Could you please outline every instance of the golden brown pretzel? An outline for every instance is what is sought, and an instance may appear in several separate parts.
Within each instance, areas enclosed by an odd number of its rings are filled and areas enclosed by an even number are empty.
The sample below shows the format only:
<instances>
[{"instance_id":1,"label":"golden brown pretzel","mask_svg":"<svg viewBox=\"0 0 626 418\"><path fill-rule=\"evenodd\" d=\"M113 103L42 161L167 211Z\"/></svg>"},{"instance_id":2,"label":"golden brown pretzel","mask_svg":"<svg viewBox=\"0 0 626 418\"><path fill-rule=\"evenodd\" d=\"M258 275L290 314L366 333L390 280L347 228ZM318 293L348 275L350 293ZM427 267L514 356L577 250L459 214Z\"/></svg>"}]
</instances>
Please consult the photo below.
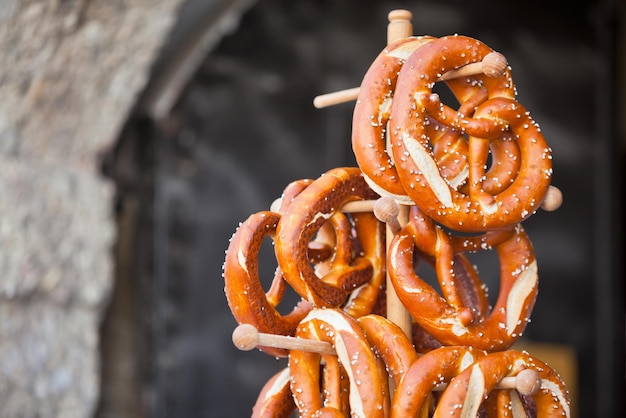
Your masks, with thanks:
<instances>
[{"instance_id":1,"label":"golden brown pretzel","mask_svg":"<svg viewBox=\"0 0 626 418\"><path fill-rule=\"evenodd\" d=\"M398 200L410 203L407 199L403 198L406 194L398 178L391 155L387 150L386 142L387 124L393 99L397 75L403 64L410 55L421 46L434 39L428 36L404 38L389 45L379 54L366 73L361 84L360 93L354 109L352 133L352 144L355 158L369 185L380 194L390 195Z\"/></svg>"},{"instance_id":2,"label":"golden brown pretzel","mask_svg":"<svg viewBox=\"0 0 626 418\"><path fill-rule=\"evenodd\" d=\"M396 388L392 404L392 418L418 417L426 401L437 385L447 383L479 358L486 354L482 351L471 347L449 346L436 349L423 355L411 365Z\"/></svg>"},{"instance_id":3,"label":"golden brown pretzel","mask_svg":"<svg viewBox=\"0 0 626 418\"><path fill-rule=\"evenodd\" d=\"M349 406L351 417L382 417L386 401L386 379L382 378L378 360L371 348L362 329L354 319L339 309L313 309L302 321L298 327L295 335L300 338L325 341L334 345L337 356L320 354L293 350L290 355L289 366L291 373L291 389L301 417L313 417L323 406L345 412L345 405L338 404L342 399L336 392L342 392L338 372L334 372L332 377L325 381L323 394L320 389L320 361L324 358L324 371L337 360L348 377L349 385Z\"/></svg>"},{"instance_id":4,"label":"golden brown pretzel","mask_svg":"<svg viewBox=\"0 0 626 418\"><path fill-rule=\"evenodd\" d=\"M490 308L486 289L475 269L464 253L477 250L477 244L487 241L487 235L468 237L457 237L447 233L432 220L426 216L417 206L412 206L410 213L410 229L414 235L419 258L424 259L434 266L442 293L448 304L458 309L459 317L464 324L484 320ZM498 237L503 236L500 240L496 240L495 233L491 233L489 241L492 246L513 235L512 231L496 233Z\"/></svg>"},{"instance_id":5,"label":"golden brown pretzel","mask_svg":"<svg viewBox=\"0 0 626 418\"><path fill-rule=\"evenodd\" d=\"M364 331L367 339L376 354L383 360L387 372L397 385L408 369L417 359L417 354L411 342L401 328L386 318L379 315L371 314L356 319Z\"/></svg>"},{"instance_id":6,"label":"golden brown pretzel","mask_svg":"<svg viewBox=\"0 0 626 418\"><path fill-rule=\"evenodd\" d=\"M428 115L440 123L453 128L461 132L476 136L493 131L495 127L506 127L506 122L495 120L481 120L475 117L468 117L461 115L450 107L440 102L439 95L433 93L433 87L442 75L451 70L457 69L466 65L482 61L486 56L495 52L479 40L468 37L455 35L438 38L424 45L408 58L398 75L395 99L390 115L394 121L394 126L400 129L399 136L406 130L411 133L412 126L406 123L424 118L423 109L429 109ZM482 88L487 90L487 99L499 97L515 98L515 89L509 69L500 74L482 74L445 80L461 104ZM399 137L391 129L392 139ZM404 117L398 118L404 112ZM417 136L418 140L423 140Z\"/></svg>"},{"instance_id":7,"label":"golden brown pretzel","mask_svg":"<svg viewBox=\"0 0 626 418\"><path fill-rule=\"evenodd\" d=\"M388 125L394 94L404 94L402 90L396 91L396 82L398 74L404 62L422 46L435 39L429 36L404 38L389 45L378 55L363 78L353 117L352 143L356 160L370 186L380 194L390 196L402 203L413 204L399 181L388 139L390 129L399 129L396 124ZM430 139L434 149L434 156L441 168L441 175L455 187L463 183L467 176L467 144L461 134L434 120L429 120L425 126L426 134ZM488 91L475 76L467 76L456 80L452 79L445 81L461 104L457 112L470 117L475 107L488 99ZM514 89L512 83L506 83L505 79L499 77L499 83L493 80L490 84L491 89L506 93L513 97ZM491 177L501 177L505 169L496 172L498 165L494 164Z\"/></svg>"},{"instance_id":8,"label":"golden brown pretzel","mask_svg":"<svg viewBox=\"0 0 626 418\"><path fill-rule=\"evenodd\" d=\"M536 406L536 410L538 418L549 417L570 417L569 396L564 383L557 372L544 363L523 352L511 350L495 353L491 353L479 359L452 380L443 394L438 404L434 417L438 418L447 417L475 417L484 397L494 390L499 382L505 377L518 376L523 370L530 369L536 371L541 379L541 384L536 393L533 387L529 390ZM514 407L522 409L523 404L519 403Z\"/></svg>"},{"instance_id":9,"label":"golden brown pretzel","mask_svg":"<svg viewBox=\"0 0 626 418\"><path fill-rule=\"evenodd\" d=\"M390 130L393 155L400 180L408 196L432 218L450 228L463 231L481 231L506 227L518 223L534 213L544 199L551 178L551 162L550 151L540 131L525 109L514 100L513 84L508 71L500 77L472 76L488 91L488 100L477 107L471 118L455 111L440 102L438 95L432 93L432 87L440 74L456 67L480 60L492 50L477 40L460 36L437 38L420 48L411 56L400 72L391 116L395 129ZM458 190L442 176L437 160L433 155L427 129L431 119L469 136L468 143L469 173L468 195ZM490 186L486 185L485 167L490 148L504 148L499 152L494 152L500 165L508 154L519 155L519 170L508 175L509 168L500 171ZM515 141L520 150L511 145L509 141ZM518 165L513 161L510 166L514 170ZM495 190L489 188L497 185Z\"/></svg>"},{"instance_id":10,"label":"golden brown pretzel","mask_svg":"<svg viewBox=\"0 0 626 418\"><path fill-rule=\"evenodd\" d=\"M496 248L500 261L500 290L495 306L485 319L481 320L472 310L465 306L460 292L456 287L455 278L450 273L450 253L455 251L451 241L439 226L435 227L436 245L440 248L435 256L442 259L436 269L444 297L418 276L415 271L413 261L415 247L424 246L424 242L429 242L428 234L432 235L427 218L412 217L407 225L395 236L390 245L388 256L389 275L399 298L420 325L436 339L445 345L468 345L488 351L504 350L517 340L525 329L536 300L538 280L537 266L531 242L520 225L516 226L512 235L499 231L487 232L483 249Z\"/></svg>"},{"instance_id":11,"label":"golden brown pretzel","mask_svg":"<svg viewBox=\"0 0 626 418\"><path fill-rule=\"evenodd\" d=\"M424 126L424 132L432 148L433 155L441 175L451 187L457 189L466 186L469 173L469 150L467 141L461 129L456 129L447 122L450 118L437 120L427 116ZM504 62L496 64L497 68L491 74L483 68L483 74L447 79L446 84L460 104L456 114L466 118L472 117L476 108L490 98L499 96L515 98L515 89ZM492 141L490 145L492 157L492 163L485 175L483 183L484 189L490 193L495 194L503 187L509 184L512 174L517 172L519 166L518 149L514 141ZM489 59L490 55L495 55L497 60L505 58L492 51L484 56L483 60ZM448 113L453 111L446 107ZM401 84L400 89L404 88Z\"/></svg>"},{"instance_id":12,"label":"golden brown pretzel","mask_svg":"<svg viewBox=\"0 0 626 418\"><path fill-rule=\"evenodd\" d=\"M267 237L274 239L278 220L294 198L313 182L309 178L290 182L283 191L280 203L272 212L263 211L252 215L241 224L231 239L226 254L224 266L225 293L233 315L240 324L251 324L261 332L282 335L291 335L299 322L312 307L307 301L300 301L288 315L281 315L276 308L283 298L287 286L279 267L275 273L270 288L264 293L258 270L258 256L263 240ZM332 255L332 249L321 246L313 246L306 252L311 262L316 263ZM262 351L275 356L286 356L288 351L261 346Z\"/></svg>"},{"instance_id":13,"label":"golden brown pretzel","mask_svg":"<svg viewBox=\"0 0 626 418\"><path fill-rule=\"evenodd\" d=\"M340 211L343 206L350 201L375 199L377 195L371 190L363 178L359 169L352 167L332 169L320 176L293 200L281 218L277 230L276 252L278 263L285 278L297 293L317 307L337 307L344 303L349 293L371 279L373 271L372 265L366 258L358 256L343 265L335 264L330 272L322 278L318 277L308 260L308 245L322 225L334 214Z\"/></svg>"},{"instance_id":14,"label":"golden brown pretzel","mask_svg":"<svg viewBox=\"0 0 626 418\"><path fill-rule=\"evenodd\" d=\"M253 407L252 418L288 418L296 408L293 399L290 388L290 377L289 368L287 367L277 373L268 380L261 390Z\"/></svg>"},{"instance_id":15,"label":"golden brown pretzel","mask_svg":"<svg viewBox=\"0 0 626 418\"><path fill-rule=\"evenodd\" d=\"M258 264L258 256L263 240L267 237L274 238L277 225L280 218L280 214L268 211L262 211L252 215L241 224L231 239L226 254L224 269L225 292L229 306L234 317L238 323L254 325L260 332L284 335L292 335L297 325L312 307L307 301L301 301L288 315L282 315L276 308L282 297L283 288L281 284L282 278L277 271L272 287L266 294L263 288L259 277ZM265 352L274 356L284 356L288 353L284 350L266 347L260 347Z\"/></svg>"},{"instance_id":16,"label":"golden brown pretzel","mask_svg":"<svg viewBox=\"0 0 626 418\"><path fill-rule=\"evenodd\" d=\"M355 108L353 118L352 143L355 156L370 186L380 194L390 196L400 202L407 204L413 203L399 180L389 142L389 133L401 128L396 122L388 124L394 103L394 95L405 96L407 92L401 88L395 88L398 75L404 63L413 55L419 55L420 48L436 38L427 36L405 38L388 45L377 57L364 76ZM499 94L514 97L514 87L509 77L497 77L506 71L506 60L499 54L494 53L485 56L488 62L483 70L491 80L487 83L490 93L481 79L476 76L464 76L457 79L446 77L442 71L434 79L444 76L446 83L461 105L457 113L467 116L471 116L475 107L489 98ZM453 187L457 187L464 182L467 176L467 144L460 132L448 128L447 124L428 119L424 126L425 134L433 145L434 157L441 168L441 174ZM501 177L506 171L498 171L494 163L494 170L490 170L493 177Z\"/></svg>"}]
</instances>

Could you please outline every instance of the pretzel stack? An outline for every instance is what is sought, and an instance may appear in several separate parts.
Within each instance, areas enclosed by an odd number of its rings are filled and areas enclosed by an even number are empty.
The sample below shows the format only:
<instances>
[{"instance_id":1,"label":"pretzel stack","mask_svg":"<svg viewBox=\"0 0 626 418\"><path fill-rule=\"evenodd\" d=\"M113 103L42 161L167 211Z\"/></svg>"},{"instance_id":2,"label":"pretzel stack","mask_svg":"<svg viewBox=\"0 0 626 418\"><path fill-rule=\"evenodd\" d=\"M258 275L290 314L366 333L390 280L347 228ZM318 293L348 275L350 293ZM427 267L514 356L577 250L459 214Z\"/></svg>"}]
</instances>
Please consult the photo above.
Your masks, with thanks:
<instances>
[{"instance_id":1,"label":"pretzel stack","mask_svg":"<svg viewBox=\"0 0 626 418\"><path fill-rule=\"evenodd\" d=\"M358 95L353 117L352 142L358 167L338 167L315 178L290 182L269 210L250 215L237 229L229 243L224 266L225 291L232 314L240 325L233 334L233 342L242 350L257 348L274 357L288 357L288 366L263 386L253 410L254 417L288 417L296 411L302 417L477 417L570 416L567 388L555 370L527 353L511 349L528 325L538 291L538 269L532 244L521 223L541 208L554 211L560 204L560 192L550 184L552 172L551 151L529 111L515 99L515 87L505 58L478 40L458 35L443 37L411 36L410 14L404 10L390 13L388 45L370 66L359 89L352 89L342 100ZM491 307L486 287L468 253L496 250L500 266L499 296ZM259 276L259 252L265 239L273 239L277 268L270 288L266 291ZM302 298L289 313L280 313L277 308L288 285ZM446 84L459 106L449 107L434 90ZM430 267L437 279L424 280L421 265Z\"/></svg>"}]
</instances>

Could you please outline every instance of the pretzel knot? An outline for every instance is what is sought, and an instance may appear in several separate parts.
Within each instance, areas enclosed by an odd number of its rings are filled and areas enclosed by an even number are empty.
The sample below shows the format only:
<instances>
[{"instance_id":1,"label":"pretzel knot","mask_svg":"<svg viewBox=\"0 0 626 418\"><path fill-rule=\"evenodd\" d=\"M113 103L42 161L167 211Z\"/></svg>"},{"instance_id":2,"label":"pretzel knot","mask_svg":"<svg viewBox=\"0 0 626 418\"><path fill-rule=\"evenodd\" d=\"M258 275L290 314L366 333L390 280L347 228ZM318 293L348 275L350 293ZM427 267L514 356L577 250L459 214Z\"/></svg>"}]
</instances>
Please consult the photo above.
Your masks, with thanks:
<instances>
[{"instance_id":1,"label":"pretzel knot","mask_svg":"<svg viewBox=\"0 0 626 418\"><path fill-rule=\"evenodd\" d=\"M327 221L338 222L336 229L350 231L351 226L344 214L340 210L349 201L374 199L378 196L370 189L357 168L347 167L330 170L311 183L302 193L295 197L283 215L277 227L276 253L278 262L285 278L297 293L317 307L338 307L345 302L351 292L370 281L374 274L371 259L365 254L355 254L354 243L347 239L345 243L337 244L333 267L323 274L318 275L309 261L309 244ZM376 252L382 245L373 245L367 247ZM371 234L370 239L380 239L380 234Z\"/></svg>"},{"instance_id":2,"label":"pretzel knot","mask_svg":"<svg viewBox=\"0 0 626 418\"><path fill-rule=\"evenodd\" d=\"M537 296L538 282L537 265L531 242L520 225L508 231L491 231L484 235L480 249L496 248L500 261L500 291L495 305L489 313L477 313L472 305L468 306L464 301L460 278L455 276L455 259L452 254L478 248L477 238L468 238L465 243L459 236L455 239L426 217L412 216L409 222L392 240L388 253L389 275L399 298L421 327L444 345L466 345L487 351L495 351L507 349L520 337L528 322ZM414 256L417 250L436 257L437 279L442 290L442 296L415 273Z\"/></svg>"},{"instance_id":3,"label":"pretzel knot","mask_svg":"<svg viewBox=\"0 0 626 418\"><path fill-rule=\"evenodd\" d=\"M496 389L496 385L505 377L518 376L528 369L536 371L541 379L541 385L520 398L519 390L501 391L507 404L502 406L503 399L497 399L499 411L511 410L511 416L528 416L526 404L532 404L532 410L536 411L537 417L570 417L569 397L564 383L560 377L554 370L544 363L523 352L512 350L488 354L478 359L453 379L442 395L433 417L475 417L483 401L490 393Z\"/></svg>"},{"instance_id":4,"label":"pretzel knot","mask_svg":"<svg viewBox=\"0 0 626 418\"><path fill-rule=\"evenodd\" d=\"M451 89L459 91L465 85L469 93L468 83L475 90L470 97L478 94L476 85L486 90L486 99L471 110L457 111L442 103L438 95L433 93L434 84L442 74L459 67L482 60L492 50L475 39L460 36L437 38L422 46L408 58L399 73L390 118L392 125L389 131L392 152L399 179L408 197L431 217L451 229L470 232L504 228L519 223L534 213L541 204L549 187L552 173L551 152L539 128L526 109L515 100L512 80L508 71L498 77L492 78L482 75L447 81ZM440 157L436 154L430 126L434 122L457 134L457 139L466 136L466 148L459 146L460 154L465 153L468 163L466 181L446 174Z\"/></svg>"},{"instance_id":5,"label":"pretzel knot","mask_svg":"<svg viewBox=\"0 0 626 418\"><path fill-rule=\"evenodd\" d=\"M438 348L423 355L412 364L397 386L392 403L392 418L413 417L418 416L424 407L429 406L426 402L438 385L447 383L480 358L487 353L471 347L452 346Z\"/></svg>"}]
</instances>

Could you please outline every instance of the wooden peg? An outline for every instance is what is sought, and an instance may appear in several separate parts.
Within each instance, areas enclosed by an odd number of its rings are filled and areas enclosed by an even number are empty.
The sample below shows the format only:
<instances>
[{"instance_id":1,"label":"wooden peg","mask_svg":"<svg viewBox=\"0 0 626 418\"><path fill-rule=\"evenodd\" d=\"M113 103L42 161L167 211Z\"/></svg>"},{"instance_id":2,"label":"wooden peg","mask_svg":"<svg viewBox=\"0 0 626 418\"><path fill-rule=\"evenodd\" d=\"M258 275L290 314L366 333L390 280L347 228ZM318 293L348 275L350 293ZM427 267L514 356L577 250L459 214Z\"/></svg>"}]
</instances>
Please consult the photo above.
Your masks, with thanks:
<instances>
[{"instance_id":1,"label":"wooden peg","mask_svg":"<svg viewBox=\"0 0 626 418\"><path fill-rule=\"evenodd\" d=\"M359 87L347 89L320 95L316 96L313 101L314 106L319 109L336 105L346 103L351 101L355 101L358 97L360 91Z\"/></svg>"},{"instance_id":2,"label":"wooden peg","mask_svg":"<svg viewBox=\"0 0 626 418\"><path fill-rule=\"evenodd\" d=\"M514 381L514 387L521 395L532 396L538 393L541 388L542 382L541 377L538 372L532 369L526 369L521 371L515 376Z\"/></svg>"},{"instance_id":3,"label":"wooden peg","mask_svg":"<svg viewBox=\"0 0 626 418\"><path fill-rule=\"evenodd\" d=\"M547 191L545 198L540 207L546 211L554 211L558 209L561 205L563 201L563 196L561 191L557 187L550 185Z\"/></svg>"},{"instance_id":4,"label":"wooden peg","mask_svg":"<svg viewBox=\"0 0 626 418\"><path fill-rule=\"evenodd\" d=\"M502 389L515 390L522 395L533 396L538 393L541 388L542 380L538 372L532 369L524 369L515 376L505 377L497 384L495 389L502 390ZM434 387L432 391L442 391L446 389L447 385L445 382Z\"/></svg>"},{"instance_id":5,"label":"wooden peg","mask_svg":"<svg viewBox=\"0 0 626 418\"><path fill-rule=\"evenodd\" d=\"M252 325L248 324L241 324L233 331L232 340L235 346L242 351L249 351L259 346L283 349L304 351L325 354L335 355L336 352L331 344L326 342L273 334L261 333Z\"/></svg>"},{"instance_id":6,"label":"wooden peg","mask_svg":"<svg viewBox=\"0 0 626 418\"><path fill-rule=\"evenodd\" d=\"M327 342L265 333L260 333L253 325L247 324L241 324L233 331L232 338L234 345L239 349L243 351L249 351L260 346L291 350L307 351L321 354L336 355L336 351L331 344ZM530 369L526 369L519 372L516 376L506 377L501 380L496 387L496 389L504 389L517 390L521 395L532 396L540 391L542 383L542 379L537 371ZM432 391L443 391L448 385L444 383L434 387Z\"/></svg>"},{"instance_id":7,"label":"wooden peg","mask_svg":"<svg viewBox=\"0 0 626 418\"><path fill-rule=\"evenodd\" d=\"M360 201L352 201L345 204L341 209L342 212L347 213L373 212L374 206L377 200L362 200ZM278 198L274 200L270 206L270 211L277 212L281 205L282 198Z\"/></svg>"},{"instance_id":8,"label":"wooden peg","mask_svg":"<svg viewBox=\"0 0 626 418\"><path fill-rule=\"evenodd\" d=\"M469 76L483 74L489 77L497 77L505 73L508 64L506 58L501 54L497 52L491 52L484 57L482 61L466 65L457 69L446 72L438 79L440 81ZM360 89L357 87L317 96L314 99L314 106L317 108L323 108L355 100L358 98Z\"/></svg>"},{"instance_id":9,"label":"wooden peg","mask_svg":"<svg viewBox=\"0 0 626 418\"><path fill-rule=\"evenodd\" d=\"M360 201L354 201L346 203L341 209L342 212L347 213L372 212L374 210L374 206L377 200L362 200Z\"/></svg>"},{"instance_id":10,"label":"wooden peg","mask_svg":"<svg viewBox=\"0 0 626 418\"><path fill-rule=\"evenodd\" d=\"M358 96L360 88L356 87L350 89L342 90L332 93L325 94L314 97L313 103L314 107L319 109L332 106L338 104L345 103L356 100Z\"/></svg>"},{"instance_id":11,"label":"wooden peg","mask_svg":"<svg viewBox=\"0 0 626 418\"><path fill-rule=\"evenodd\" d=\"M395 234L402 228L398 219L400 211L398 203L391 197L384 196L375 201L373 209L374 214L378 220L387 224L393 234Z\"/></svg>"},{"instance_id":12,"label":"wooden peg","mask_svg":"<svg viewBox=\"0 0 626 418\"><path fill-rule=\"evenodd\" d=\"M406 38L412 36L413 32L412 22L411 24L412 14L409 10L397 9L391 11L388 15L388 20L389 22L387 30L387 42L388 44L400 39Z\"/></svg>"},{"instance_id":13,"label":"wooden peg","mask_svg":"<svg viewBox=\"0 0 626 418\"><path fill-rule=\"evenodd\" d=\"M439 78L440 81L469 76L482 74L494 78L503 75L508 65L506 58L501 54L497 52L491 52L484 57L482 61L474 63L468 64L455 70L448 71Z\"/></svg>"}]
</instances>

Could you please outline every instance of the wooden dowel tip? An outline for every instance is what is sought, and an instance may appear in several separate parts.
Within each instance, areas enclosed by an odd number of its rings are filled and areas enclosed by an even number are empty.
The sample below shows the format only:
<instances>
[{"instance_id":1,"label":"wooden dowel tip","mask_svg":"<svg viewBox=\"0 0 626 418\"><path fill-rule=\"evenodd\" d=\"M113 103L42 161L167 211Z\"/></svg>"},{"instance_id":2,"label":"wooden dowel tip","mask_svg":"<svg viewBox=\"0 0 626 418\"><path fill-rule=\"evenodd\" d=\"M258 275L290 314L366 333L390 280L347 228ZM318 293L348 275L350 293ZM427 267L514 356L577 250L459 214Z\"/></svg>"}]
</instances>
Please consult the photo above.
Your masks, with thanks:
<instances>
[{"instance_id":1,"label":"wooden dowel tip","mask_svg":"<svg viewBox=\"0 0 626 418\"><path fill-rule=\"evenodd\" d=\"M374 214L379 221L386 223L393 233L395 233L401 229L400 222L399 224L398 218L400 211L398 203L393 199L387 196L383 196L376 201L374 205L373 210Z\"/></svg>"},{"instance_id":2,"label":"wooden dowel tip","mask_svg":"<svg viewBox=\"0 0 626 418\"><path fill-rule=\"evenodd\" d=\"M486 76L491 77L498 77L504 74L508 65L508 63L504 55L495 51L488 54L483 58L482 63L482 71Z\"/></svg>"},{"instance_id":3,"label":"wooden dowel tip","mask_svg":"<svg viewBox=\"0 0 626 418\"><path fill-rule=\"evenodd\" d=\"M545 196L544 200L541 205L541 208L546 211L554 211L558 209L562 205L563 199L563 195L560 189L554 186L550 185Z\"/></svg>"},{"instance_id":4,"label":"wooden dowel tip","mask_svg":"<svg viewBox=\"0 0 626 418\"><path fill-rule=\"evenodd\" d=\"M249 351L260 346L267 347L290 350L295 350L313 352L323 354L336 354L332 344L322 341L304 339L288 336L265 333L260 333L253 325L247 324L241 324L233 330L232 338L234 345L239 349L243 351Z\"/></svg>"},{"instance_id":5,"label":"wooden dowel tip","mask_svg":"<svg viewBox=\"0 0 626 418\"><path fill-rule=\"evenodd\" d=\"M236 327L232 334L232 340L235 346L239 349L243 351L248 351L252 350L257 347L259 340L259 333L257 329L252 325L248 324L242 324Z\"/></svg>"},{"instance_id":6,"label":"wooden dowel tip","mask_svg":"<svg viewBox=\"0 0 626 418\"><path fill-rule=\"evenodd\" d=\"M388 17L389 22L398 21L398 20L405 21L410 21L412 18L412 14L410 11L403 9L396 9L389 12Z\"/></svg>"},{"instance_id":7,"label":"wooden dowel tip","mask_svg":"<svg viewBox=\"0 0 626 418\"><path fill-rule=\"evenodd\" d=\"M341 90L330 93L319 95L314 98L313 103L314 107L319 109L356 100L358 97L360 91L360 87L348 88L350 89Z\"/></svg>"},{"instance_id":8,"label":"wooden dowel tip","mask_svg":"<svg viewBox=\"0 0 626 418\"><path fill-rule=\"evenodd\" d=\"M532 369L526 369L519 372L515 378L515 387L520 394L528 396L532 396L538 393L541 388L542 382L541 377L538 372Z\"/></svg>"}]
</instances>

